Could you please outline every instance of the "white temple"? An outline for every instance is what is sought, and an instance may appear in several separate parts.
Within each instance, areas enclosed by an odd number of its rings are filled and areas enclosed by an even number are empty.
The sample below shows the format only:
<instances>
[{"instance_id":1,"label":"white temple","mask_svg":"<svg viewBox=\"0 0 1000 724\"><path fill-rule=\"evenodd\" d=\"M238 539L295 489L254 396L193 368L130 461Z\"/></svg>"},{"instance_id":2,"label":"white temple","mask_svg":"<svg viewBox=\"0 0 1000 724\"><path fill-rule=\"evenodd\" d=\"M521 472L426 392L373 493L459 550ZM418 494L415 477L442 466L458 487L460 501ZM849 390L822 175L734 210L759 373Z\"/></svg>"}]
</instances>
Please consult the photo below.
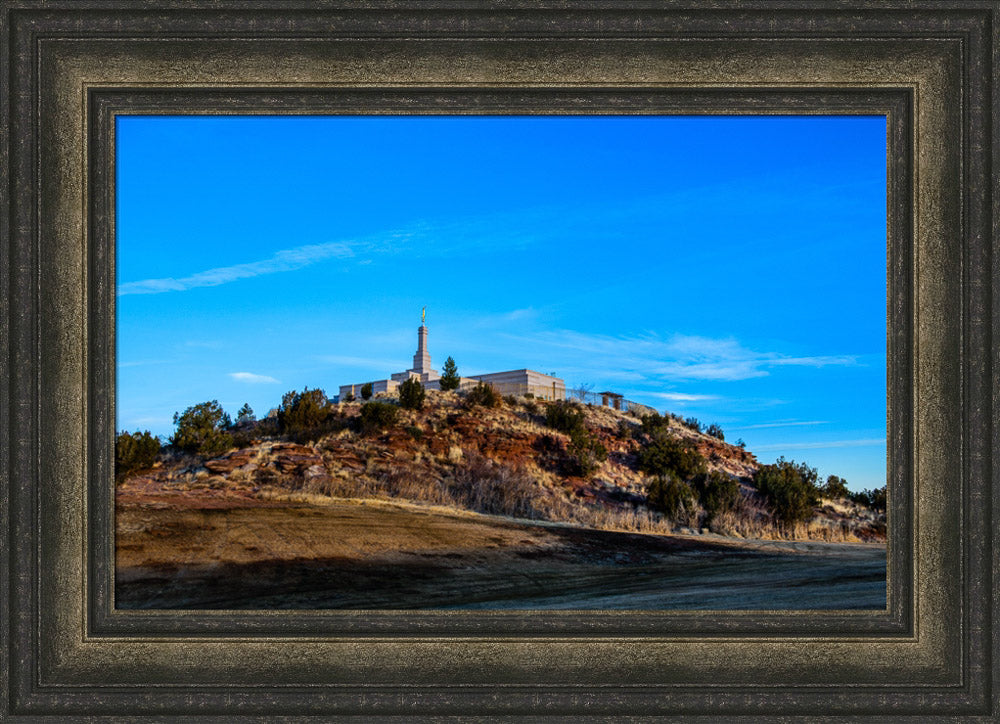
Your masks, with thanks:
<instances>
[{"instance_id":1,"label":"white temple","mask_svg":"<svg viewBox=\"0 0 1000 724\"><path fill-rule=\"evenodd\" d=\"M521 369L460 378L459 389L465 389L485 381L502 394L526 395L530 394L539 399L553 400L565 398L565 384L563 380L551 375L545 375L529 369ZM431 367L431 358L427 346L428 329L425 323L426 308L424 308L420 326L417 331L418 339L417 350L413 357L413 367L403 372L391 374L389 379L374 380L369 383L359 383L340 386L338 401L345 401L360 397L361 389L365 384L372 384L373 395L395 394L400 384L409 378L417 378L427 390L439 390L440 373Z\"/></svg>"},{"instance_id":2,"label":"white temple","mask_svg":"<svg viewBox=\"0 0 1000 724\"><path fill-rule=\"evenodd\" d=\"M426 387L440 378L438 372L431 368L431 359L427 347L428 330L424 322L425 321L426 307L422 313L422 322L418 330L418 343L417 350L413 357L413 367L405 372L391 374L391 380L400 383L412 377L418 378L421 383Z\"/></svg>"}]
</instances>

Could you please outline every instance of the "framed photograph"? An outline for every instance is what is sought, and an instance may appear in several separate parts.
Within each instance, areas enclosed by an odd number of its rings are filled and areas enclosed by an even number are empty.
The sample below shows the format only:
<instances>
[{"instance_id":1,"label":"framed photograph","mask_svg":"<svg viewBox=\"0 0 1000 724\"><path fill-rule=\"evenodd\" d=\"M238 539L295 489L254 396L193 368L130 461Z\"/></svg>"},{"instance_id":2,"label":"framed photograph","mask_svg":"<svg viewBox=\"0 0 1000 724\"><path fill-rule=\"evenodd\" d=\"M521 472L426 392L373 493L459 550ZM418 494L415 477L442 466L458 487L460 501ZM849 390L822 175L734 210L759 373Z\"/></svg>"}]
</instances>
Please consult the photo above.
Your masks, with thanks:
<instances>
[{"instance_id":1,"label":"framed photograph","mask_svg":"<svg viewBox=\"0 0 1000 724\"><path fill-rule=\"evenodd\" d=\"M997 714L993 431L994 150L995 2L905 4L693 3L330 3L193 5L163 1L137 6L3 2L3 235L2 436L3 623L5 716L425 717L848 716L993 719Z\"/></svg>"},{"instance_id":2,"label":"framed photograph","mask_svg":"<svg viewBox=\"0 0 1000 724\"><path fill-rule=\"evenodd\" d=\"M886 609L886 116L873 115L149 115L117 113L115 117L116 369L115 608L142 609L807 610Z\"/></svg>"}]
</instances>

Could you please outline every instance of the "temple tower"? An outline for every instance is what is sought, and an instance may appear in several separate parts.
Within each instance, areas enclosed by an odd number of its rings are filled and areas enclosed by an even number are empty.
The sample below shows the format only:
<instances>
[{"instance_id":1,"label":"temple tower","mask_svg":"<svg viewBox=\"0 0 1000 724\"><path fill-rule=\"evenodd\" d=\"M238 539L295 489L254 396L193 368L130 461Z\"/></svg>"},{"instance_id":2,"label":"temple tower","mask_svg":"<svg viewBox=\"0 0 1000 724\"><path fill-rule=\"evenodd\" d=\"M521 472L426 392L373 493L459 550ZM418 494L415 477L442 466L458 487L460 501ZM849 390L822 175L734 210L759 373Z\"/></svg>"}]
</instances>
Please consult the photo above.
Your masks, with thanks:
<instances>
[{"instance_id":1,"label":"temple tower","mask_svg":"<svg viewBox=\"0 0 1000 724\"><path fill-rule=\"evenodd\" d=\"M431 368L431 360L427 345L428 330L425 323L426 307L424 307L421 317L421 325L418 329L418 346L413 358L413 367L405 372L391 374L391 380L401 382L412 377L416 377L424 384L438 380L440 376L438 372Z\"/></svg>"},{"instance_id":2,"label":"temple tower","mask_svg":"<svg viewBox=\"0 0 1000 724\"><path fill-rule=\"evenodd\" d=\"M434 372L431 368L431 359L427 347L427 338L428 330L425 324L422 323L418 330L418 346L413 358L413 371L422 376L428 373Z\"/></svg>"}]
</instances>

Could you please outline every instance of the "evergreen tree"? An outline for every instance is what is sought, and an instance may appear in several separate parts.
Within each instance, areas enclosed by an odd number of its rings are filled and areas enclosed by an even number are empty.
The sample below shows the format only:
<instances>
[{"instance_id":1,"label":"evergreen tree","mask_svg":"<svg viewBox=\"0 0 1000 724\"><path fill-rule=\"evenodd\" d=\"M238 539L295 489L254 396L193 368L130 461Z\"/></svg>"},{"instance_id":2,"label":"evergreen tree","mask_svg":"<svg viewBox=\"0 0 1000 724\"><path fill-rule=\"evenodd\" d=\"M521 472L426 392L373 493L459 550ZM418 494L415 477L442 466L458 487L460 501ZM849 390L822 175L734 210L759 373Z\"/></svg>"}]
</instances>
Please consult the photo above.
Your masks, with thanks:
<instances>
[{"instance_id":1,"label":"evergreen tree","mask_svg":"<svg viewBox=\"0 0 1000 724\"><path fill-rule=\"evenodd\" d=\"M690 480L696 476L707 473L707 463L694 444L672 435L664 427L652 434L650 441L639 452L638 462L640 470L656 476L672 475L683 481Z\"/></svg>"},{"instance_id":2,"label":"evergreen tree","mask_svg":"<svg viewBox=\"0 0 1000 724\"><path fill-rule=\"evenodd\" d=\"M683 513L689 513L695 510L697 503L696 495L688 483L678 478L671 473L665 472L654 477L650 483L647 495L647 505L663 514L668 518L676 522Z\"/></svg>"},{"instance_id":3,"label":"evergreen tree","mask_svg":"<svg viewBox=\"0 0 1000 724\"><path fill-rule=\"evenodd\" d=\"M233 444L233 436L226 431L232 427L232 422L216 399L187 408L183 413L175 413L174 420L176 431L170 441L174 446L185 451L210 456L218 455L229 449Z\"/></svg>"},{"instance_id":4,"label":"evergreen tree","mask_svg":"<svg viewBox=\"0 0 1000 724\"><path fill-rule=\"evenodd\" d=\"M330 413L327 397L322 389L310 389L306 387L302 392L290 391L283 396L282 403L278 410L278 423L282 432L299 432L317 428L326 421Z\"/></svg>"},{"instance_id":5,"label":"evergreen tree","mask_svg":"<svg viewBox=\"0 0 1000 724\"><path fill-rule=\"evenodd\" d=\"M825 484L821 489L821 493L830 498L837 498L848 497L850 492L847 487L847 481L836 475L829 475Z\"/></svg>"},{"instance_id":6,"label":"evergreen tree","mask_svg":"<svg viewBox=\"0 0 1000 724\"><path fill-rule=\"evenodd\" d=\"M399 397L400 405L405 408L417 410L421 409L423 405L425 397L425 391L423 386L419 380L415 378L410 378L401 383L399 390Z\"/></svg>"},{"instance_id":7,"label":"evergreen tree","mask_svg":"<svg viewBox=\"0 0 1000 724\"><path fill-rule=\"evenodd\" d=\"M253 424L256 420L253 410L247 402L239 409L235 423L238 426L245 426Z\"/></svg>"},{"instance_id":8,"label":"evergreen tree","mask_svg":"<svg viewBox=\"0 0 1000 724\"><path fill-rule=\"evenodd\" d=\"M449 356L445 362L443 368L443 373L439 380L439 386L442 391L454 390L457 389L460 383L460 377L457 371L457 366L453 358Z\"/></svg>"},{"instance_id":9,"label":"evergreen tree","mask_svg":"<svg viewBox=\"0 0 1000 724\"><path fill-rule=\"evenodd\" d=\"M817 470L804 463L797 464L793 461L786 461L783 457L779 457L774 465L761 465L754 474L753 482L760 492L767 496L769 505L780 523L791 524L808 521L813 515L813 506L818 503Z\"/></svg>"},{"instance_id":10,"label":"evergreen tree","mask_svg":"<svg viewBox=\"0 0 1000 724\"><path fill-rule=\"evenodd\" d=\"M147 430L143 432L120 432L116 439L116 463L115 474L116 480L120 481L133 472L152 466L160 449L160 443L158 438L154 436Z\"/></svg>"}]
</instances>

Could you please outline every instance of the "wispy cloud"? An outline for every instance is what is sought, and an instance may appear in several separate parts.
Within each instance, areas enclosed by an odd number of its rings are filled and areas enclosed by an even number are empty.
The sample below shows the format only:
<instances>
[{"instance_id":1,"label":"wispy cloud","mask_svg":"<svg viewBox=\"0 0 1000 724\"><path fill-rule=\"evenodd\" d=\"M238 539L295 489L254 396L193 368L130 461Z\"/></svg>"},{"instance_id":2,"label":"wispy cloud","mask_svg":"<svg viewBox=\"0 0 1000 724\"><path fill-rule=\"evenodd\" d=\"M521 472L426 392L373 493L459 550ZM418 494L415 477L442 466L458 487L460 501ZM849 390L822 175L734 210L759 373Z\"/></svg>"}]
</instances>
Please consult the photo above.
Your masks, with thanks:
<instances>
[{"instance_id":1,"label":"wispy cloud","mask_svg":"<svg viewBox=\"0 0 1000 724\"><path fill-rule=\"evenodd\" d=\"M153 294L174 291L183 291L194 288L216 286L234 281L263 275L296 270L326 259L349 257L354 253L348 244L340 241L321 244L307 245L279 251L266 259L205 270L185 277L169 277L149 279L121 284L118 289L118 296L133 294Z\"/></svg>"},{"instance_id":2,"label":"wispy cloud","mask_svg":"<svg viewBox=\"0 0 1000 724\"><path fill-rule=\"evenodd\" d=\"M717 395L697 394L674 392L649 392L648 395L675 402L699 402L719 399Z\"/></svg>"},{"instance_id":3,"label":"wispy cloud","mask_svg":"<svg viewBox=\"0 0 1000 724\"><path fill-rule=\"evenodd\" d=\"M257 374L248 372L234 372L228 374L231 378L237 381L253 384L275 384L280 381L270 376Z\"/></svg>"},{"instance_id":4,"label":"wispy cloud","mask_svg":"<svg viewBox=\"0 0 1000 724\"><path fill-rule=\"evenodd\" d=\"M886 438L868 438L866 439L822 441L799 442L758 445L754 446L754 451L764 452L769 451L796 450L831 448L838 448L861 447L882 445L886 444Z\"/></svg>"},{"instance_id":5,"label":"wispy cloud","mask_svg":"<svg viewBox=\"0 0 1000 724\"><path fill-rule=\"evenodd\" d=\"M512 322L536 318L539 314L534 308L528 307L529 308L516 309L501 315L502 321Z\"/></svg>"},{"instance_id":6,"label":"wispy cloud","mask_svg":"<svg viewBox=\"0 0 1000 724\"><path fill-rule=\"evenodd\" d=\"M656 371L665 378L680 379L733 381L765 376L769 374L768 368L775 366L797 366L820 367L832 365L853 365L857 363L855 357L846 355L830 355L799 357L784 356L778 353L758 352L745 347L732 337L719 339L696 336L676 335L661 346L665 361Z\"/></svg>"},{"instance_id":7,"label":"wispy cloud","mask_svg":"<svg viewBox=\"0 0 1000 724\"><path fill-rule=\"evenodd\" d=\"M791 357L776 357L768 360L767 364L774 366L785 366L789 365L796 366L818 367L831 366L852 366L857 364L857 360L855 356L839 355L841 356L829 355L827 356Z\"/></svg>"},{"instance_id":8,"label":"wispy cloud","mask_svg":"<svg viewBox=\"0 0 1000 724\"><path fill-rule=\"evenodd\" d=\"M561 218L556 209L541 208L527 211L462 218L436 222L417 220L406 228L386 230L362 237L299 246L278 251L266 258L243 263L213 268L180 277L166 277L124 282L118 286L117 296L185 291L193 288L217 286L240 280L277 273L295 271L327 260L352 258L360 265L370 265L377 256L406 254L415 257L439 257L450 258L470 252L482 253L486 249L504 248L508 250L528 246L545 239L545 234L532 229L552 229L549 234L555 234L561 227L544 221Z\"/></svg>"},{"instance_id":9,"label":"wispy cloud","mask_svg":"<svg viewBox=\"0 0 1000 724\"><path fill-rule=\"evenodd\" d=\"M773 366L852 366L858 364L856 355L791 356L778 353L757 351L744 346L734 338L712 338L699 336L677 335L664 339L654 335L638 337L620 337L584 334L567 329L524 335L505 335L511 340L541 353L548 349L552 359L565 359L567 349L575 356L587 358L594 370L613 369L637 372L650 382L707 381L738 381L769 375Z\"/></svg>"},{"instance_id":10,"label":"wispy cloud","mask_svg":"<svg viewBox=\"0 0 1000 724\"><path fill-rule=\"evenodd\" d=\"M733 430L745 430L805 426L811 426L828 424L828 421L797 421L787 420L785 421L778 421L735 427L730 428Z\"/></svg>"},{"instance_id":11,"label":"wispy cloud","mask_svg":"<svg viewBox=\"0 0 1000 724\"><path fill-rule=\"evenodd\" d=\"M371 265L380 256L405 254L413 258L442 258L450 260L472 254L481 257L484 253L501 249L507 252L524 249L575 232L591 230L595 224L602 223L608 230L617 228L619 220L633 217L637 211L670 207L669 201L682 198L672 194L665 197L657 196L602 208L581 208L556 205L543 205L454 218L414 219L410 224L394 229L385 229L361 236L287 248L261 259L194 272L185 276L153 278L123 282L118 287L118 296L186 291L190 289L216 286L264 275L295 271L331 259L352 259L356 265ZM534 315L531 308L513 311L511 319Z\"/></svg>"}]
</instances>

